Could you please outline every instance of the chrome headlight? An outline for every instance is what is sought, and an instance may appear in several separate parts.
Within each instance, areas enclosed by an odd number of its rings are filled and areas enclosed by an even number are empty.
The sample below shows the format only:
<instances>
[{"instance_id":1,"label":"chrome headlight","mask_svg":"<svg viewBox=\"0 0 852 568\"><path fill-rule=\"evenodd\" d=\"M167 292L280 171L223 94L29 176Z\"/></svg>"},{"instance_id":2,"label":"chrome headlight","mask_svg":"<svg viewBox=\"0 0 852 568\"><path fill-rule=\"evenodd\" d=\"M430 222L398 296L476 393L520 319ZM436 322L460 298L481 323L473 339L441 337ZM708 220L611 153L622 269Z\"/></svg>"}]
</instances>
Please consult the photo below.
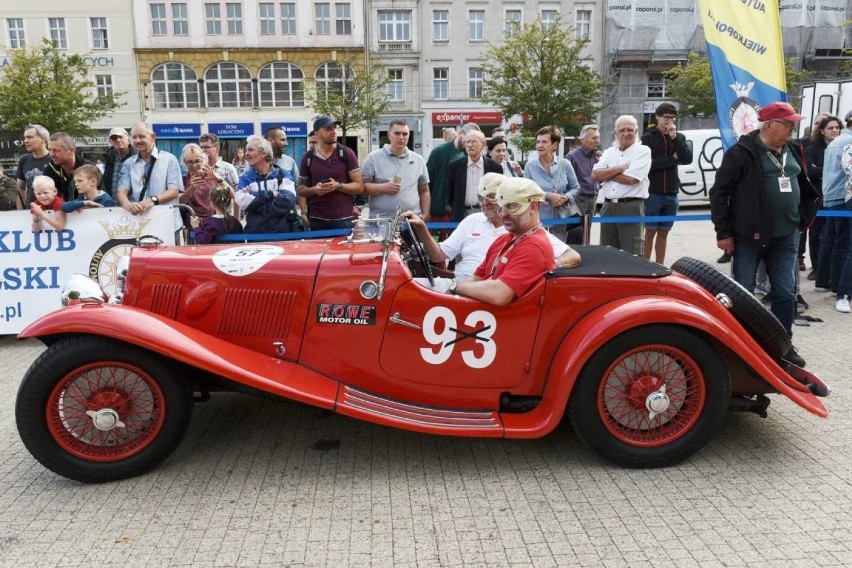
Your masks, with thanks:
<instances>
[{"instance_id":1,"label":"chrome headlight","mask_svg":"<svg viewBox=\"0 0 852 568\"><path fill-rule=\"evenodd\" d=\"M73 274L67 281L63 287L61 294L61 301L64 306L74 303L102 303L107 299L106 295L97 282L82 274Z\"/></svg>"}]
</instances>

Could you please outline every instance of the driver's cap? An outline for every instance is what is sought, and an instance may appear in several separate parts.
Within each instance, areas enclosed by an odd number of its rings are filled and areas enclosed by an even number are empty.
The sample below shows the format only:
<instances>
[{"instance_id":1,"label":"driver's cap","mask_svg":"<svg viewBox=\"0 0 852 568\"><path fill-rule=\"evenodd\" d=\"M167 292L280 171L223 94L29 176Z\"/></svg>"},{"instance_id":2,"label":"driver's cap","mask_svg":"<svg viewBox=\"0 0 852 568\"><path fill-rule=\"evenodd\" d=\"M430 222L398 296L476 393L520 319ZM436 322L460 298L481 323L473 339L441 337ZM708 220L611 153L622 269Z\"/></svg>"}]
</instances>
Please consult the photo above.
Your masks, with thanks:
<instances>
[{"instance_id":1,"label":"driver's cap","mask_svg":"<svg viewBox=\"0 0 852 568\"><path fill-rule=\"evenodd\" d=\"M496 197L497 205L514 215L518 215L525 212L533 201L545 201L545 193L535 181L525 178L505 178L499 189Z\"/></svg>"},{"instance_id":2,"label":"driver's cap","mask_svg":"<svg viewBox=\"0 0 852 568\"><path fill-rule=\"evenodd\" d=\"M493 197L497 192L500 186L507 177L499 173L490 172L483 175L479 182L478 189L478 195L486 198L490 193Z\"/></svg>"}]
</instances>

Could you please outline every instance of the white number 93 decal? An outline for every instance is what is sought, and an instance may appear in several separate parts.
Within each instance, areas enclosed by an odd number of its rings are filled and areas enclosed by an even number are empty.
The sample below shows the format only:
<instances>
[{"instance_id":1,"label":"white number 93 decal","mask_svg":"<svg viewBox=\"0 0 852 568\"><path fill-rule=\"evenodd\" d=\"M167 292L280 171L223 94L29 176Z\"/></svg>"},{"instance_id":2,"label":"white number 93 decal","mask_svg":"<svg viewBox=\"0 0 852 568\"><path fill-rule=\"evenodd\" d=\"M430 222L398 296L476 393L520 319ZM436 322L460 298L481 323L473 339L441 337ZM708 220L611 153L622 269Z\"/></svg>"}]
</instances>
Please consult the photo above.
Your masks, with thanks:
<instances>
[{"instance_id":1,"label":"white number 93 decal","mask_svg":"<svg viewBox=\"0 0 852 568\"><path fill-rule=\"evenodd\" d=\"M457 344L461 347L471 346L462 350L461 354L463 362L471 368L479 369L489 367L496 357L497 347L496 343L492 338L497 326L496 318L489 312L480 310L470 313L464 320L464 329L458 328L455 314L448 308L441 306L432 307L426 314L423 323L423 335L426 342L433 346L419 349L424 362L435 365L443 364L451 357ZM474 345L467 343L469 339Z\"/></svg>"}]
</instances>

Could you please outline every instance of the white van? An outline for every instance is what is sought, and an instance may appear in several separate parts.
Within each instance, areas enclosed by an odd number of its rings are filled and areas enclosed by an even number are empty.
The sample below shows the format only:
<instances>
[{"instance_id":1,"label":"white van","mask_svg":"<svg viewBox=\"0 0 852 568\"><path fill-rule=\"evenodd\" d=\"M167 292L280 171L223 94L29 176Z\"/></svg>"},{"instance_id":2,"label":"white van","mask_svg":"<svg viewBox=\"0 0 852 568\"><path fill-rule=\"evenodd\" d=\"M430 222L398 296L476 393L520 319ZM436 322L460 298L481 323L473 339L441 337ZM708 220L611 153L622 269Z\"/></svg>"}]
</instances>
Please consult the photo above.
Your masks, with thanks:
<instances>
[{"instance_id":1,"label":"white van","mask_svg":"<svg viewBox=\"0 0 852 568\"><path fill-rule=\"evenodd\" d=\"M715 173L722 161L723 151L719 129L703 129L701 130L680 130L693 153L692 163L678 166L678 173L681 186L679 196L680 203L694 201L709 201L709 191L715 181Z\"/></svg>"}]
</instances>

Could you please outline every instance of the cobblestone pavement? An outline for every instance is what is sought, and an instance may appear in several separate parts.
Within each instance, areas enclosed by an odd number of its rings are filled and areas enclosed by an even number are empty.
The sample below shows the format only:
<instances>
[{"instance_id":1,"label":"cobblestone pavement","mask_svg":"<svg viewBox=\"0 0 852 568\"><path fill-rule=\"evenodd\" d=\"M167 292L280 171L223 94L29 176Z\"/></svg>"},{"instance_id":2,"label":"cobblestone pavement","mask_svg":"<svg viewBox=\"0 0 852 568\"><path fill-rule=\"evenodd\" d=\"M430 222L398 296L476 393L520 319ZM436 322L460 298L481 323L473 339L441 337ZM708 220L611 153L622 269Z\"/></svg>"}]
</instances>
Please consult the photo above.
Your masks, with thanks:
<instances>
[{"instance_id":1,"label":"cobblestone pavement","mask_svg":"<svg viewBox=\"0 0 852 568\"><path fill-rule=\"evenodd\" d=\"M176 453L150 474L126 481L88 486L60 478L41 467L22 447L13 422L14 399L19 379L42 348L39 342L0 338L0 566L9 566L343 566L852 566L852 431L850 416L848 350L852 317L834 312L833 302L816 293L809 282L802 287L812 315L826 321L796 328L795 342L813 370L833 386L828 420L816 418L782 397L774 396L767 420L752 414L731 414L717 436L700 453L681 465L659 470L626 470L606 464L582 446L566 426L544 440L508 441L433 437L375 426L300 405L236 394L217 394L209 402L197 405L190 430ZM686 252L712 262L718 255L708 222L678 223L670 239L669 264Z\"/></svg>"}]
</instances>

